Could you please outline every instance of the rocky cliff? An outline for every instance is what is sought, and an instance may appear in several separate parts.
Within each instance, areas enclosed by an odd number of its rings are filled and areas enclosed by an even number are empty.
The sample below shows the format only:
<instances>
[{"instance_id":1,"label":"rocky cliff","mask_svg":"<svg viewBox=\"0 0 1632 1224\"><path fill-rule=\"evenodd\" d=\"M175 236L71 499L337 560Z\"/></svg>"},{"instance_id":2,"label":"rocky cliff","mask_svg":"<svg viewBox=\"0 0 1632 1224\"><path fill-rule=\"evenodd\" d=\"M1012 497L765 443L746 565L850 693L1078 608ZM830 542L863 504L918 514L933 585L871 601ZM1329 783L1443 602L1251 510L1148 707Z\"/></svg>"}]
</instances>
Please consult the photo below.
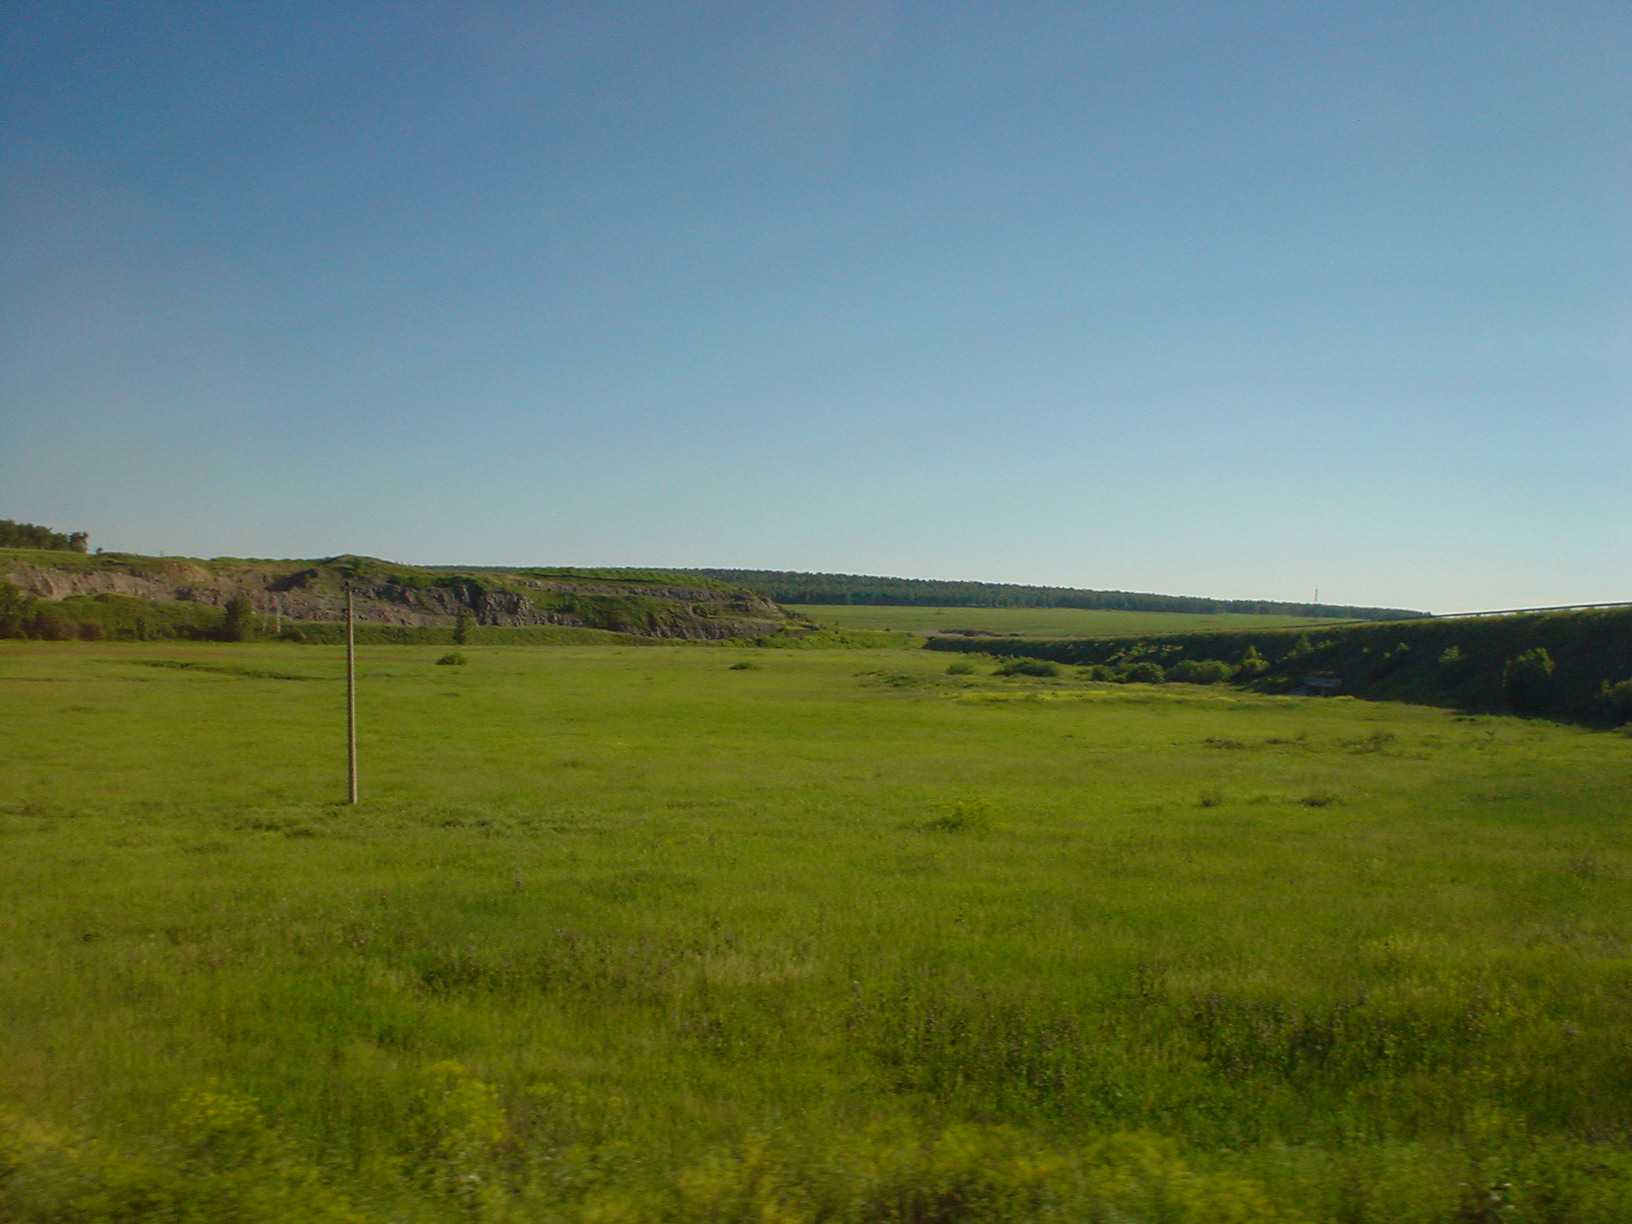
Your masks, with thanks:
<instances>
[{"instance_id":1,"label":"rocky cliff","mask_svg":"<svg viewBox=\"0 0 1632 1224\"><path fill-rule=\"evenodd\" d=\"M406 566L372 558L345 556L313 561L203 560L112 554L87 555L0 549L0 578L34 597L50 601L83 596L120 595L157 603L187 602L220 607L236 596L246 597L258 612L288 622L341 620L344 615L346 590L349 585L359 621L405 626L451 625L465 611L479 624L505 626L552 625L597 628L657 638L712 639L764 636L786 627L784 611L767 598L736 586L689 575L610 570L437 568Z\"/></svg>"}]
</instances>

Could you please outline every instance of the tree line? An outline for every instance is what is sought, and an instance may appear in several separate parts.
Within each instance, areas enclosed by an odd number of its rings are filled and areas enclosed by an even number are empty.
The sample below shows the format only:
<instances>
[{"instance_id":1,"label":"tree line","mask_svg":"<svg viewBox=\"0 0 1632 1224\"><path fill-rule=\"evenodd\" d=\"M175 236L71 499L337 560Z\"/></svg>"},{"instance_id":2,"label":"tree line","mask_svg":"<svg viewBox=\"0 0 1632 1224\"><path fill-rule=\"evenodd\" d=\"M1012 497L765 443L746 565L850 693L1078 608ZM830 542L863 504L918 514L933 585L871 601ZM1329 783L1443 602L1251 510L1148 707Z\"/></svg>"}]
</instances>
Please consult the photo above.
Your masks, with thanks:
<instances>
[{"instance_id":1,"label":"tree line","mask_svg":"<svg viewBox=\"0 0 1632 1224\"><path fill-rule=\"evenodd\" d=\"M843 574L727 569L701 569L689 571L749 588L780 603L824 605L844 604L886 606L1063 608L1102 610L1197 613L1240 613L1347 619L1407 619L1426 614L1404 609L1168 595L1150 593L1005 584L974 581L913 579Z\"/></svg>"},{"instance_id":2,"label":"tree line","mask_svg":"<svg viewBox=\"0 0 1632 1224\"><path fill-rule=\"evenodd\" d=\"M89 533L82 531L63 533L44 526L5 519L0 519L0 547L53 550L86 553L89 548Z\"/></svg>"},{"instance_id":3,"label":"tree line","mask_svg":"<svg viewBox=\"0 0 1632 1224\"><path fill-rule=\"evenodd\" d=\"M1149 639L1067 639L1053 640L930 638L929 649L1078 666L1090 680L1209 683L1233 679L1268 692L1287 693L1308 689L1314 677L1333 682L1341 694L1448 706L1474 711L1504 710L1614 726L1632 721L1632 607L1506 616L1277 630L1219 631L1166 635Z\"/></svg>"}]
</instances>

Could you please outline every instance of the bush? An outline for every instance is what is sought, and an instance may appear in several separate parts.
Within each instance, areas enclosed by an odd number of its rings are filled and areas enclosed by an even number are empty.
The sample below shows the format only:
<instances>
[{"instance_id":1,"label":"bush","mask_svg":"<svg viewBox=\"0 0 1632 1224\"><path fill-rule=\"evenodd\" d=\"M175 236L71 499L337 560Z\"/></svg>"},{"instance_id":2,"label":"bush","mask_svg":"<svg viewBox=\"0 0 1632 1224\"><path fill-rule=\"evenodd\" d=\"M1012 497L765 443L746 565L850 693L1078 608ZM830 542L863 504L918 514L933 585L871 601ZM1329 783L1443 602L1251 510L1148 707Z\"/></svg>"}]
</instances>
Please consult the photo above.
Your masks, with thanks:
<instances>
[{"instance_id":1,"label":"bush","mask_svg":"<svg viewBox=\"0 0 1632 1224\"><path fill-rule=\"evenodd\" d=\"M966 660L960 660L949 664L945 671L947 675L969 675L975 672L974 664Z\"/></svg>"},{"instance_id":2,"label":"bush","mask_svg":"<svg viewBox=\"0 0 1632 1224\"><path fill-rule=\"evenodd\" d=\"M1167 680L1179 682L1206 685L1219 683L1229 680L1233 672L1228 664L1218 660L1184 660L1174 665L1167 673Z\"/></svg>"},{"instance_id":3,"label":"bush","mask_svg":"<svg viewBox=\"0 0 1632 1224\"><path fill-rule=\"evenodd\" d=\"M26 635L37 640L58 641L69 641L76 635L77 629L75 624L64 617L58 608L41 608L36 611Z\"/></svg>"},{"instance_id":4,"label":"bush","mask_svg":"<svg viewBox=\"0 0 1632 1224\"><path fill-rule=\"evenodd\" d=\"M994 674L1002 676L1012 676L1021 675L1039 677L1054 677L1062 674L1058 664L1047 660L1023 658L1007 660L998 666Z\"/></svg>"},{"instance_id":5,"label":"bush","mask_svg":"<svg viewBox=\"0 0 1632 1224\"><path fill-rule=\"evenodd\" d=\"M1632 722L1632 677L1614 684L1605 681L1601 686L1599 698L1599 705L1603 715L1607 720L1616 725Z\"/></svg>"},{"instance_id":6,"label":"bush","mask_svg":"<svg viewBox=\"0 0 1632 1224\"><path fill-rule=\"evenodd\" d=\"M1546 707L1553 693L1553 678L1555 664L1545 647L1537 647L1507 660L1503 675L1503 688L1509 706L1518 711L1537 711Z\"/></svg>"},{"instance_id":7,"label":"bush","mask_svg":"<svg viewBox=\"0 0 1632 1224\"><path fill-rule=\"evenodd\" d=\"M1237 668L1237 674L1243 679L1251 679L1261 675L1269 669L1269 663L1258 651L1254 645L1249 644L1242 656Z\"/></svg>"},{"instance_id":8,"label":"bush","mask_svg":"<svg viewBox=\"0 0 1632 1224\"><path fill-rule=\"evenodd\" d=\"M746 660L741 660L730 665L728 670L737 671L750 670L757 669L759 665L754 662Z\"/></svg>"},{"instance_id":9,"label":"bush","mask_svg":"<svg viewBox=\"0 0 1632 1224\"><path fill-rule=\"evenodd\" d=\"M1083 679L1098 682L1113 682L1118 678L1114 669L1107 665L1100 663L1083 667L1080 673Z\"/></svg>"},{"instance_id":10,"label":"bush","mask_svg":"<svg viewBox=\"0 0 1632 1224\"><path fill-rule=\"evenodd\" d=\"M35 613L35 602L33 598L9 582L0 581L0 638L20 638L28 636L28 627Z\"/></svg>"},{"instance_id":11,"label":"bush","mask_svg":"<svg viewBox=\"0 0 1632 1224\"><path fill-rule=\"evenodd\" d=\"M306 635L301 629L291 627L283 629L279 635L279 640L296 643L303 643L307 640Z\"/></svg>"},{"instance_id":12,"label":"bush","mask_svg":"<svg viewBox=\"0 0 1632 1224\"><path fill-rule=\"evenodd\" d=\"M1161 684L1166 678L1166 674L1160 665L1150 661L1143 661L1126 666L1120 671L1118 678L1121 683L1136 683Z\"/></svg>"},{"instance_id":13,"label":"bush","mask_svg":"<svg viewBox=\"0 0 1632 1224\"><path fill-rule=\"evenodd\" d=\"M462 653L455 651L443 655L436 660L436 665L443 666L466 666L469 660Z\"/></svg>"},{"instance_id":14,"label":"bush","mask_svg":"<svg viewBox=\"0 0 1632 1224\"><path fill-rule=\"evenodd\" d=\"M1301 658L1314 652L1314 647L1307 634L1300 634L1284 657L1289 660Z\"/></svg>"},{"instance_id":15,"label":"bush","mask_svg":"<svg viewBox=\"0 0 1632 1224\"><path fill-rule=\"evenodd\" d=\"M96 641L104 639L106 635L104 627L100 622L92 621L79 623L78 630L78 637L84 641Z\"/></svg>"},{"instance_id":16,"label":"bush","mask_svg":"<svg viewBox=\"0 0 1632 1224\"><path fill-rule=\"evenodd\" d=\"M454 631L454 642L458 645L468 644L469 639L474 620L471 614L467 609L461 608L457 615Z\"/></svg>"},{"instance_id":17,"label":"bush","mask_svg":"<svg viewBox=\"0 0 1632 1224\"><path fill-rule=\"evenodd\" d=\"M253 625L253 609L248 598L240 594L230 598L225 605L220 633L221 641L238 642L248 640L252 633Z\"/></svg>"},{"instance_id":18,"label":"bush","mask_svg":"<svg viewBox=\"0 0 1632 1224\"><path fill-rule=\"evenodd\" d=\"M1457 644L1451 644L1438 657L1438 662L1441 667L1448 669L1458 668L1463 662L1465 657Z\"/></svg>"}]
</instances>

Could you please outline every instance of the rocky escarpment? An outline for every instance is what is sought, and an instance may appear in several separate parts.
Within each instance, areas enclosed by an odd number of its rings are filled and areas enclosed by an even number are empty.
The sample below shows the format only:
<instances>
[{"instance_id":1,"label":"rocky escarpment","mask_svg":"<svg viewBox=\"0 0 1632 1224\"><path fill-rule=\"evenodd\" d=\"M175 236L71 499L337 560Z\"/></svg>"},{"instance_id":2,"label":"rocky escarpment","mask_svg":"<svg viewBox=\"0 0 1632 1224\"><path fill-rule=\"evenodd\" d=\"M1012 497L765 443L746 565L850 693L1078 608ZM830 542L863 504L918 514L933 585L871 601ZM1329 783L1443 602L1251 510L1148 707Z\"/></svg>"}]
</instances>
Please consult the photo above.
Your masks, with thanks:
<instances>
[{"instance_id":1,"label":"rocky escarpment","mask_svg":"<svg viewBox=\"0 0 1632 1224\"><path fill-rule=\"evenodd\" d=\"M126 556L94 556L61 565L42 560L39 553L8 558L0 551L0 577L36 598L59 600L76 596L121 595L159 603L175 601L220 606L241 595L260 613L290 622L342 620L349 585L359 621L402 626L452 625L465 612L479 624L502 626L551 625L604 629L657 638L717 640L773 634L786 626L785 613L769 599L725 584L689 581L680 576L640 575L621 580L615 573L539 571L442 571L395 565L367 558L341 557L315 562L204 561Z\"/></svg>"}]
</instances>

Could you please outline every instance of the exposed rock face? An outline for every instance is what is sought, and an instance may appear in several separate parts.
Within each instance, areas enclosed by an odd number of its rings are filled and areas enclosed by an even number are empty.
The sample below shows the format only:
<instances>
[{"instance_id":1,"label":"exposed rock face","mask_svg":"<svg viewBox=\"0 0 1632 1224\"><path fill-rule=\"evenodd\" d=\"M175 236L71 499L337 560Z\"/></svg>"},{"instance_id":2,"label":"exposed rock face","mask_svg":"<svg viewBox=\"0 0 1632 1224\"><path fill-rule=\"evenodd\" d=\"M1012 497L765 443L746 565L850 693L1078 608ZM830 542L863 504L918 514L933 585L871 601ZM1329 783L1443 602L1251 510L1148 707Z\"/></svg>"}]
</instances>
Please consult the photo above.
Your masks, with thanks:
<instances>
[{"instance_id":1,"label":"exposed rock face","mask_svg":"<svg viewBox=\"0 0 1632 1224\"><path fill-rule=\"evenodd\" d=\"M350 578L358 619L394 625L448 625L467 610L479 624L513 626L544 624L608 629L643 636L679 639L719 639L770 634L785 626L785 614L774 602L745 590L632 581L623 583L607 578L562 579L510 573L426 576L423 570L416 576ZM154 601L186 600L218 607L242 594L264 615L279 611L286 621L337 621L345 616L344 571L330 564L244 565L216 570L190 561L142 558L140 566L52 567L13 562L0 576L35 596L51 600L113 593Z\"/></svg>"}]
</instances>

